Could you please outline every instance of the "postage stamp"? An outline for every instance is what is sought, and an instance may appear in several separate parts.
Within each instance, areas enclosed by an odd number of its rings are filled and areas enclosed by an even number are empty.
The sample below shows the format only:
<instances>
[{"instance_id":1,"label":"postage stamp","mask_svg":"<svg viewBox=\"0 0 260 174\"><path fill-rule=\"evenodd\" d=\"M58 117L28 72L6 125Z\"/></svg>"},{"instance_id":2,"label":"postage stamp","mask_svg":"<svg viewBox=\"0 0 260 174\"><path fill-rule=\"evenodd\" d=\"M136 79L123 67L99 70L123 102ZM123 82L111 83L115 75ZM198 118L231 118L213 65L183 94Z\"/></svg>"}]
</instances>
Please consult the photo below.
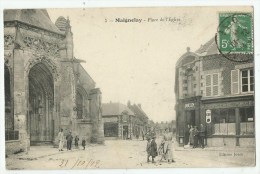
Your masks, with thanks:
<instances>
[{"instance_id":1,"label":"postage stamp","mask_svg":"<svg viewBox=\"0 0 260 174\"><path fill-rule=\"evenodd\" d=\"M253 51L253 43L252 22L252 14L250 13L220 13L219 16L219 29L218 31L219 41L218 43L220 51L224 53L252 53Z\"/></svg>"}]
</instances>

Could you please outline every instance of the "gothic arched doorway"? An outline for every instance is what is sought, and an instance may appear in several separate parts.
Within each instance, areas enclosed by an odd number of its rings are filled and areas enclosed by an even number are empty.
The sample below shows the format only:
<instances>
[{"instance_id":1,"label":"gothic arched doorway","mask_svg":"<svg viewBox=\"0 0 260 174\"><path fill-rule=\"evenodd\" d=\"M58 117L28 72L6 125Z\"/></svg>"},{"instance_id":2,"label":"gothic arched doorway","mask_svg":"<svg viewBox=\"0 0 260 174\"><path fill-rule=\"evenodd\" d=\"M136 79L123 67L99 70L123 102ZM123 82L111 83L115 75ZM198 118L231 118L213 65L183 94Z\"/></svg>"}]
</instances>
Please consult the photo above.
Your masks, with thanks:
<instances>
[{"instance_id":1,"label":"gothic arched doorway","mask_svg":"<svg viewBox=\"0 0 260 174\"><path fill-rule=\"evenodd\" d=\"M45 142L49 141L49 142L53 140L53 131L54 125L53 118L54 96L54 84L53 77L50 71L46 65L42 63L38 63L31 68L29 72L29 78L28 76L29 84L29 117L28 122L30 137L31 145L35 142Z\"/></svg>"},{"instance_id":2,"label":"gothic arched doorway","mask_svg":"<svg viewBox=\"0 0 260 174\"><path fill-rule=\"evenodd\" d=\"M13 113L12 100L11 83L11 79L10 72L9 68L5 65L4 67L5 83L5 114L5 130L7 130L9 131L14 129L14 124Z\"/></svg>"}]
</instances>

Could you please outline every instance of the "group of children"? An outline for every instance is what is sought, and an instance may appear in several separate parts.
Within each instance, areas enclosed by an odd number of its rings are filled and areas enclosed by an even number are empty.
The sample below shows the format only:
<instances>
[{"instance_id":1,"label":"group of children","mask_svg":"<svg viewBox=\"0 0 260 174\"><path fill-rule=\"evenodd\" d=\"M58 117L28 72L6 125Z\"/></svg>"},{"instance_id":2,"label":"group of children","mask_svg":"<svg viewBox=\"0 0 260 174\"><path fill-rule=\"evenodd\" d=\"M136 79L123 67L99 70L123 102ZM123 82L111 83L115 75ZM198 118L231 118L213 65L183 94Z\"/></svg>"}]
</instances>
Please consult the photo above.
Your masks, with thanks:
<instances>
[{"instance_id":1,"label":"group of children","mask_svg":"<svg viewBox=\"0 0 260 174\"><path fill-rule=\"evenodd\" d=\"M85 138L82 138L82 144L83 150L85 150L86 142ZM75 138L75 147L78 148L78 145L79 139L77 135Z\"/></svg>"},{"instance_id":2,"label":"group of children","mask_svg":"<svg viewBox=\"0 0 260 174\"><path fill-rule=\"evenodd\" d=\"M64 141L64 136L63 129L61 129L58 135L59 145L59 151L63 151ZM69 133L66 137L67 145L67 150L71 150L73 138L72 133L70 130ZM79 146L78 148L79 142L79 137L77 136L74 138L75 146L78 150ZM82 139L82 145L84 151L86 146L86 141L84 137Z\"/></svg>"},{"instance_id":3,"label":"group of children","mask_svg":"<svg viewBox=\"0 0 260 174\"><path fill-rule=\"evenodd\" d=\"M156 138L156 136L152 136L152 139L151 137L147 137L147 145L146 149L147 153L147 162L150 162L150 157L152 157L152 163L156 163L155 162L154 160L157 155L158 157L157 145L155 140Z\"/></svg>"},{"instance_id":4,"label":"group of children","mask_svg":"<svg viewBox=\"0 0 260 174\"><path fill-rule=\"evenodd\" d=\"M163 138L160 144L158 149L157 150L157 145L155 139L156 139L156 135L154 134L151 135L153 136L148 136L147 139L147 145L146 149L147 153L147 162L150 162L150 159L148 158L152 157L152 163L156 163L155 162L154 160L156 156L160 155L161 157L160 161L165 160L169 163L175 162L174 158L173 157L173 141L172 132L169 132L169 129L167 128L164 133Z\"/></svg>"}]
</instances>

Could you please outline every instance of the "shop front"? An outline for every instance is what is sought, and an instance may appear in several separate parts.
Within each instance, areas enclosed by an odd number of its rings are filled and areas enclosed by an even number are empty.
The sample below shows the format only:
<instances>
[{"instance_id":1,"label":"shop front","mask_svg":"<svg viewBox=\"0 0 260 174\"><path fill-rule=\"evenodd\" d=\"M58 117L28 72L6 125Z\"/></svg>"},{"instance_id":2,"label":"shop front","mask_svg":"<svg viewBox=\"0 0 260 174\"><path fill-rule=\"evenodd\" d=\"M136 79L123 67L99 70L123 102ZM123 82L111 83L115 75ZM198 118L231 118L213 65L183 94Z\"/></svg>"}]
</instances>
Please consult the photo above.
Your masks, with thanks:
<instances>
[{"instance_id":1,"label":"shop front","mask_svg":"<svg viewBox=\"0 0 260 174\"><path fill-rule=\"evenodd\" d=\"M239 96L226 98L212 99L202 99L202 105L201 109L202 121L207 127L207 146L236 146L247 147L255 145L255 124L254 98L252 94L247 96Z\"/></svg>"},{"instance_id":2,"label":"shop front","mask_svg":"<svg viewBox=\"0 0 260 174\"><path fill-rule=\"evenodd\" d=\"M179 99L179 103L176 106L177 115L176 126L176 134L177 142L178 140L180 146L182 146L188 143L189 139L189 126L198 126L200 122L200 97L191 97L193 98L188 98L180 100Z\"/></svg>"}]
</instances>

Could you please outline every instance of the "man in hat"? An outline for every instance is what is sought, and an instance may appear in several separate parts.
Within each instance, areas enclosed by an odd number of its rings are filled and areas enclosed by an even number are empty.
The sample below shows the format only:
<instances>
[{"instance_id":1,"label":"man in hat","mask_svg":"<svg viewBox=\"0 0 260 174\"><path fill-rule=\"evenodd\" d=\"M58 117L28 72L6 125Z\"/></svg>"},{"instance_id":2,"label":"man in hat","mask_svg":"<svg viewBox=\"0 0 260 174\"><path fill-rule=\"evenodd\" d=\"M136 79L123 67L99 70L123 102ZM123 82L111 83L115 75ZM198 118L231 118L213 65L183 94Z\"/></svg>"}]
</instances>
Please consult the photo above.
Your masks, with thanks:
<instances>
[{"instance_id":1,"label":"man in hat","mask_svg":"<svg viewBox=\"0 0 260 174\"><path fill-rule=\"evenodd\" d=\"M197 126L194 127L194 131L193 135L194 139L193 148L197 148L198 146L199 134L199 130L198 132Z\"/></svg>"},{"instance_id":2,"label":"man in hat","mask_svg":"<svg viewBox=\"0 0 260 174\"><path fill-rule=\"evenodd\" d=\"M206 130L203 124L200 125L199 138L199 142L202 149L204 148L204 146L205 134Z\"/></svg>"},{"instance_id":3,"label":"man in hat","mask_svg":"<svg viewBox=\"0 0 260 174\"><path fill-rule=\"evenodd\" d=\"M69 133L66 137L67 143L67 150L71 150L72 143L73 139L72 133L70 130Z\"/></svg>"}]
</instances>

